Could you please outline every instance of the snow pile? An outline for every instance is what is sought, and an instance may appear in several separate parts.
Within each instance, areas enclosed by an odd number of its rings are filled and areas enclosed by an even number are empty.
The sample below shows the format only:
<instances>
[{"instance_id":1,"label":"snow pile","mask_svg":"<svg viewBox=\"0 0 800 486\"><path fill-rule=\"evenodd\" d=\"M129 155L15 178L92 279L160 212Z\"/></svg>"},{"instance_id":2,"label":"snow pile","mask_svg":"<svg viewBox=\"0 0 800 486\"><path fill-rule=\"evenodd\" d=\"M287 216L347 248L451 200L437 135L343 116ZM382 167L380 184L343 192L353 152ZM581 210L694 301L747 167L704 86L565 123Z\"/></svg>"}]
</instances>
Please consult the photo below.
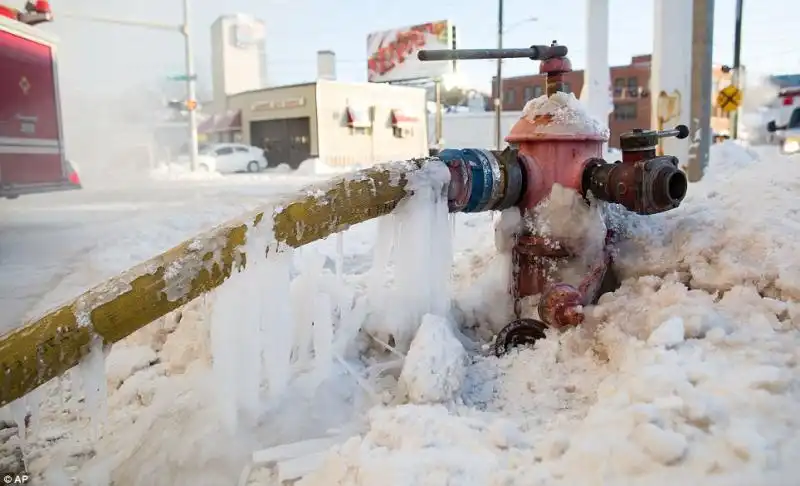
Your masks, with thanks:
<instances>
[{"instance_id":1,"label":"snow pile","mask_svg":"<svg viewBox=\"0 0 800 486\"><path fill-rule=\"evenodd\" d=\"M606 123L592 117L586 110L574 94L559 91L550 96L544 95L527 102L523 110L522 119L532 123L536 121L536 130L543 133L560 134L569 134L578 133L602 136L607 138L610 133ZM542 123L542 120L547 120L547 123Z\"/></svg>"},{"instance_id":2,"label":"snow pile","mask_svg":"<svg viewBox=\"0 0 800 486\"><path fill-rule=\"evenodd\" d=\"M410 401L414 403L436 403L450 401L460 389L464 379L467 355L463 345L454 335L451 323L446 319L426 313L406 357L399 378L399 384L406 392Z\"/></svg>"},{"instance_id":3,"label":"snow pile","mask_svg":"<svg viewBox=\"0 0 800 486\"><path fill-rule=\"evenodd\" d=\"M709 164L705 176L712 178L724 178L736 173L740 169L747 167L758 162L759 156L754 150L744 146L732 140L725 140L725 141L711 145L709 155Z\"/></svg>"},{"instance_id":4,"label":"snow pile","mask_svg":"<svg viewBox=\"0 0 800 486\"><path fill-rule=\"evenodd\" d=\"M441 406L408 405L376 409L369 415L369 430L332 451L323 468L299 483L305 486L389 484L591 484L600 476L606 484L786 484L799 473L800 390L796 369L800 342L799 267L793 244L800 232L796 217L800 207L795 194L800 184L800 169L781 159L759 161L721 178L694 185L690 199L675 212L649 217L629 216L631 241L621 254L620 267L628 278L617 292L605 295L589 312L587 325L540 342L534 350L522 350L500 359L478 357L468 369L460 397Z\"/></svg>"}]
</instances>

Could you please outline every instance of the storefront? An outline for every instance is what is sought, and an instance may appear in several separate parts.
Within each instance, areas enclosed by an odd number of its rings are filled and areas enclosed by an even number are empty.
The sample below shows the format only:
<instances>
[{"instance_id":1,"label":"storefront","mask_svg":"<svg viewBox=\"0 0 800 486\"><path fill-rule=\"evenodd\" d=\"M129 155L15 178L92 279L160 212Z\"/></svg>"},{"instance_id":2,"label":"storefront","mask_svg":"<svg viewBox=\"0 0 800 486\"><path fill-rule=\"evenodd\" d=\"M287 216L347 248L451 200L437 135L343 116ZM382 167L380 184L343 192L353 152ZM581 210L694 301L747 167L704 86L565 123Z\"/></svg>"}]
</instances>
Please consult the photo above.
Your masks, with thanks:
<instances>
[{"instance_id":1,"label":"storefront","mask_svg":"<svg viewBox=\"0 0 800 486\"><path fill-rule=\"evenodd\" d=\"M241 113L237 110L228 110L226 112L209 116L198 125L198 132L203 142L214 143L228 143L241 142L241 134L242 130L241 119Z\"/></svg>"},{"instance_id":2,"label":"storefront","mask_svg":"<svg viewBox=\"0 0 800 486\"><path fill-rule=\"evenodd\" d=\"M239 116L241 141L264 148L271 165L285 163L295 167L309 158L316 158L318 171L336 172L350 170L392 160L423 156L427 155L426 104L424 89L373 83L347 83L335 81L322 80L312 83L271 88L232 95L228 100L228 107Z\"/></svg>"}]
</instances>

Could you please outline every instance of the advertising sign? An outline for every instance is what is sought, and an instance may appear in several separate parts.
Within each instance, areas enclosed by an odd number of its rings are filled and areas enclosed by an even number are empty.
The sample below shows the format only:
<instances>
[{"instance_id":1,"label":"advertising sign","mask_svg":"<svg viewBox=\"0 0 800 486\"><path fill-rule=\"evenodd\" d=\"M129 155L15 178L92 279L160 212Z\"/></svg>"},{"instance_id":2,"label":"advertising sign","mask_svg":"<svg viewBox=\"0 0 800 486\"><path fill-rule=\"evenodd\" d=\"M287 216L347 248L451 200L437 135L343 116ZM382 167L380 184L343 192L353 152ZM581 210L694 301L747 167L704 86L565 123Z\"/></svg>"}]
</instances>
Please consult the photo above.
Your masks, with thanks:
<instances>
[{"instance_id":1,"label":"advertising sign","mask_svg":"<svg viewBox=\"0 0 800 486\"><path fill-rule=\"evenodd\" d=\"M438 78L453 71L453 61L434 61L422 62L417 59L417 51L424 49L453 49L453 30L449 21L444 20L369 34L367 40L368 70L368 82L387 82Z\"/></svg>"}]
</instances>

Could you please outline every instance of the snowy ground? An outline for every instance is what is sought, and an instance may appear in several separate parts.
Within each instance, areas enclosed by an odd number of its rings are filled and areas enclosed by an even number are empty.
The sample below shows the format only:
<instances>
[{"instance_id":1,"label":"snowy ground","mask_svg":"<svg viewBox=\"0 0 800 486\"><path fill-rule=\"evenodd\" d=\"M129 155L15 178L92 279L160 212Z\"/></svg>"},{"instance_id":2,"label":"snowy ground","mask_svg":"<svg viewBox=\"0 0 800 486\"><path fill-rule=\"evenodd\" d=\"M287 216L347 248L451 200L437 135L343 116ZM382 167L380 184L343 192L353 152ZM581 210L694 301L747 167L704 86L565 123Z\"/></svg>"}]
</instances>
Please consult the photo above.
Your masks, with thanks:
<instances>
[{"instance_id":1,"label":"snowy ground","mask_svg":"<svg viewBox=\"0 0 800 486\"><path fill-rule=\"evenodd\" d=\"M45 484L58 486L77 476L85 484L166 485L279 484L278 475L315 468L298 485L403 485L665 484L790 485L800 472L800 384L797 367L800 356L800 260L795 249L800 232L800 164L787 158L763 157L728 144L715 147L706 181L692 186L682 208L661 216L620 218L631 233L616 266L626 281L591 310L587 324L500 359L482 356L481 344L509 320L505 286L506 257L496 251L491 214L457 215L454 230L453 307L450 317L463 333L432 316L405 328L403 318L440 290L430 285L442 273L431 267L449 234L431 228L427 242L411 238L423 230L421 218L405 219L405 234L386 219L370 222L293 254L293 285L289 295L276 296L280 272L242 275L217 291L115 345L105 361L106 381L96 379L104 362L88 363L26 400L37 412L23 447L29 470L46 476ZM247 328L261 299L273 319L291 303L297 320L314 319L318 325L291 328L269 340L274 364L263 371L269 385L253 396L254 367L223 370L220 365L242 365L235 355L252 355L249 341L223 330ZM251 452L271 446L322 437L337 446L309 445L300 461L282 461L294 454L272 450L251 467ZM169 246L175 233L143 224L131 247L149 256L142 242L153 240ZM387 266L385 253L393 237L398 241L395 257L411 268ZM335 287L366 297L366 307L350 306ZM291 376L277 369L288 345L294 348ZM401 283L392 294L382 287L394 274ZM112 256L88 252L99 269ZM348 336L354 322L373 336ZM338 309L332 317L319 311L326 300ZM107 415L98 393L108 392ZM245 405L232 417L230 405ZM392 344L383 331L393 330ZM189 203L197 215L197 199Z\"/></svg>"}]
</instances>

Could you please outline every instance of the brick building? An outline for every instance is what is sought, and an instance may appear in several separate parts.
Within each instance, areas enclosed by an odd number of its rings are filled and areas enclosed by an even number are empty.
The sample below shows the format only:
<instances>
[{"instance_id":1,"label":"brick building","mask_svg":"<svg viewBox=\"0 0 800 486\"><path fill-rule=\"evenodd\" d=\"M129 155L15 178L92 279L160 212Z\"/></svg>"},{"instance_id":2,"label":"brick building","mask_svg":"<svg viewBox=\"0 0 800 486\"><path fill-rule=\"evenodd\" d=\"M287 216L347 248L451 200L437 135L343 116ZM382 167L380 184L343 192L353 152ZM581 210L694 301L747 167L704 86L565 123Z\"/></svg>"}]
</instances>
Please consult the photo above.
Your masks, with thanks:
<instances>
[{"instance_id":1,"label":"brick building","mask_svg":"<svg viewBox=\"0 0 800 486\"><path fill-rule=\"evenodd\" d=\"M651 124L651 95L649 87L651 63L651 55L633 56L630 65L610 67L613 90L614 111L609 118L609 127L611 131L610 146L616 148L619 144L619 135L634 128L648 128ZM503 78L503 110L520 111L528 100L540 96L544 93L544 75L535 75ZM583 69L564 74L566 85L569 91L579 96L583 86ZM719 109L712 107L712 125L715 131L725 132L727 128L727 118L720 119ZM725 79L729 79L729 75L722 72L721 68L715 66L713 91L726 84ZM492 77L493 93L497 93L496 77Z\"/></svg>"}]
</instances>

